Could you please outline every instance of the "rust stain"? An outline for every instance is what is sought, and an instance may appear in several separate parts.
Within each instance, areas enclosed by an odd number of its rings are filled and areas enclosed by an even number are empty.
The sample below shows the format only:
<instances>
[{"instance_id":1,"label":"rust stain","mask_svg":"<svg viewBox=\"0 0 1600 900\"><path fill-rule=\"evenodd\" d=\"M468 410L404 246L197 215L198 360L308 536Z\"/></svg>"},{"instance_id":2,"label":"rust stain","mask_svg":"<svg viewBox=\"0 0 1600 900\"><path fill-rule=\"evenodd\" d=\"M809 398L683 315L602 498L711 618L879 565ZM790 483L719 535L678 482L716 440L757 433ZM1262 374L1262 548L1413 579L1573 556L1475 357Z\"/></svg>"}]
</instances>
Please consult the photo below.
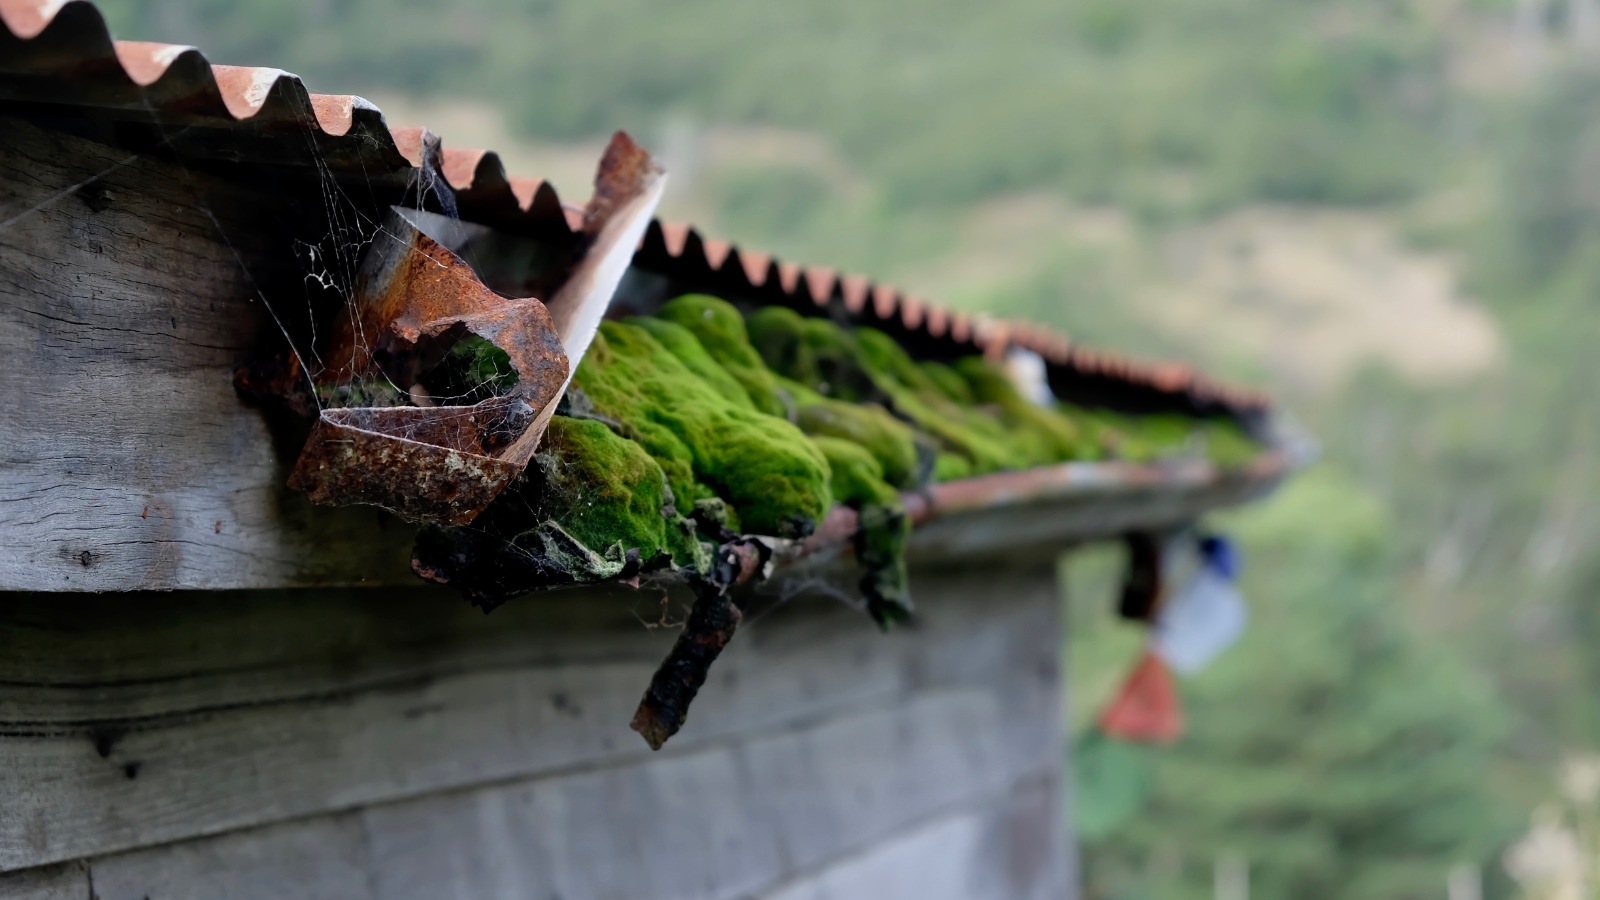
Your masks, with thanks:
<instances>
[{"instance_id":1,"label":"rust stain","mask_svg":"<svg viewBox=\"0 0 1600 900\"><path fill-rule=\"evenodd\" d=\"M289 480L290 487L307 491L314 502L333 505L370 504L385 508L410 521L435 521L453 525L467 524L525 467L537 443L540 413L553 406L568 376L569 363L543 303L533 298L506 300L488 289L464 261L394 210L362 264L356 295L340 316L316 381L324 386L380 377L405 390L416 384L426 367L466 333L481 337L505 352L519 379L507 393L469 406L365 407L322 410Z\"/></svg>"}]
</instances>

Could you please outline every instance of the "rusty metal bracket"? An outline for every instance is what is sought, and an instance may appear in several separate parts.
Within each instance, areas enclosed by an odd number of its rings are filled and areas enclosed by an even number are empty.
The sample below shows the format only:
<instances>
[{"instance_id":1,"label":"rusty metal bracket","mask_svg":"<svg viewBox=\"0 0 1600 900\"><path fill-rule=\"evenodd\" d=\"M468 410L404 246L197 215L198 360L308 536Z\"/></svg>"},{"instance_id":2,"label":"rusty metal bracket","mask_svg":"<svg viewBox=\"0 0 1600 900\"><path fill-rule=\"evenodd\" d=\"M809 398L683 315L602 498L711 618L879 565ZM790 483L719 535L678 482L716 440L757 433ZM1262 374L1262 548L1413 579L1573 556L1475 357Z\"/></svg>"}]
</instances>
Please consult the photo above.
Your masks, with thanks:
<instances>
[{"instance_id":1,"label":"rusty metal bracket","mask_svg":"<svg viewBox=\"0 0 1600 900\"><path fill-rule=\"evenodd\" d=\"M322 409L288 483L308 492L315 502L338 505L364 503L385 507L410 521L468 522L524 468L538 439L529 433L538 414L557 400L570 366L544 305L536 299L506 300L487 289L462 259L416 227L403 211L395 208L382 226L360 269L356 294L338 321L316 382L321 386L377 378L408 392L432 357L469 332L504 350L519 379L507 394L469 406L407 406Z\"/></svg>"},{"instance_id":2,"label":"rusty metal bracket","mask_svg":"<svg viewBox=\"0 0 1600 900\"><path fill-rule=\"evenodd\" d=\"M600 162L594 199L583 220L585 252L547 305L534 298L509 300L492 292L462 258L424 230L427 215L394 207L363 260L354 297L339 318L315 379L319 387L366 381L385 382L420 405L322 409L288 483L324 505L369 504L383 507L410 521L460 525L470 523L527 465L638 244L664 189L665 175L647 153L619 131ZM470 406L435 406L412 389L424 371L465 334L477 335L505 353L519 378L508 392Z\"/></svg>"}]
</instances>

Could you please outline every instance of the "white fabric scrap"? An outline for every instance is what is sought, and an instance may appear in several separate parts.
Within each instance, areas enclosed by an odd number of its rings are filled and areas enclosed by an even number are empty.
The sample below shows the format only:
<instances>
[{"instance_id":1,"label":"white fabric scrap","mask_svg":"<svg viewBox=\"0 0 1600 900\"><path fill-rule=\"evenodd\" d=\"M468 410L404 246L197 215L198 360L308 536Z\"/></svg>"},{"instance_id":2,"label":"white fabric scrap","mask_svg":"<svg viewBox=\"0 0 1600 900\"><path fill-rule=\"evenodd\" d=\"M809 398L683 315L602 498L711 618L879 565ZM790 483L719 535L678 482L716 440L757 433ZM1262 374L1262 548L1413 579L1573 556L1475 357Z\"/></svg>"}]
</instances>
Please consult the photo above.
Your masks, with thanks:
<instances>
[{"instance_id":1,"label":"white fabric scrap","mask_svg":"<svg viewBox=\"0 0 1600 900\"><path fill-rule=\"evenodd\" d=\"M1172 670L1185 675L1196 674L1241 637L1248 622L1247 607L1235 583L1209 565L1204 565L1164 606L1152 630L1151 648Z\"/></svg>"}]
</instances>

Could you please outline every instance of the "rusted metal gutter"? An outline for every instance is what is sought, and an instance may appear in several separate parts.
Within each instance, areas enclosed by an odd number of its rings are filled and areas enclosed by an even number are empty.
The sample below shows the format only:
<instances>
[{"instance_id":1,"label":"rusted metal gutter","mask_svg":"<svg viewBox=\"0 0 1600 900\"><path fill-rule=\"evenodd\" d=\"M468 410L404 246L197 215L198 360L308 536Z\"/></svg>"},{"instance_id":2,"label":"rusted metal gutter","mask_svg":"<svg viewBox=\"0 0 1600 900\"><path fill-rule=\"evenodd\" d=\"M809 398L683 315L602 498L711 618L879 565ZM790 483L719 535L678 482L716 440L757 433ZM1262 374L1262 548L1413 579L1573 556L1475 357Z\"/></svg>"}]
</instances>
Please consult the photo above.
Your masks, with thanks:
<instances>
[{"instance_id":1,"label":"rusted metal gutter","mask_svg":"<svg viewBox=\"0 0 1600 900\"><path fill-rule=\"evenodd\" d=\"M423 230L428 214L394 207L364 257L355 294L339 319L314 379L321 388L377 379L410 396L420 405L322 409L288 483L324 505L373 504L409 520L459 526L471 522L528 464L623 275L664 188L666 174L625 133L616 134L601 161L594 196L582 223L588 246L548 305L535 298L505 299L489 289L461 257ZM424 370L467 333L485 339L506 354L518 378L509 392L469 406L435 406L415 389Z\"/></svg>"}]
</instances>

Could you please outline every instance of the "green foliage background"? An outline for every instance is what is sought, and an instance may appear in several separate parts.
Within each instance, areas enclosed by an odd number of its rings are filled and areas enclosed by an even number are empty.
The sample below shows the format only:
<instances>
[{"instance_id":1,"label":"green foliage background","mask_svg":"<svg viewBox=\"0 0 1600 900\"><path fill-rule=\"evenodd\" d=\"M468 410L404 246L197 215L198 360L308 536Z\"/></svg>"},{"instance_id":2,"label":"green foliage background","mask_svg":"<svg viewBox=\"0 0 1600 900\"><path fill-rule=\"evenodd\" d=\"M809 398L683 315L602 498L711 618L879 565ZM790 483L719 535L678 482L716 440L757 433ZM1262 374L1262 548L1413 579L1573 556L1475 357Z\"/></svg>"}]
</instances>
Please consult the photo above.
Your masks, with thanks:
<instances>
[{"instance_id":1,"label":"green foliage background","mask_svg":"<svg viewBox=\"0 0 1600 900\"><path fill-rule=\"evenodd\" d=\"M752 164L705 177L720 231L789 257L893 276L936 262L958 244L962 218L983 200L1041 191L1124 210L1147 239L1255 203L1357 208L1388 217L1418 246L1452 251L1503 334L1507 358L1496 370L1448 387L1419 387L1377 366L1323 394L1277 386L1324 444L1324 460L1264 506L1225 517L1244 547L1254 626L1239 648L1183 688L1193 731L1175 747L1151 753L1152 788L1141 816L1084 848L1091 897L1208 897L1211 860L1224 851L1249 857L1255 899L1443 897L1445 869L1462 860L1485 866L1490 896L1505 893L1495 856L1550 788L1551 765L1565 750L1600 746L1600 625L1597 499L1600 352L1600 75L1590 65L1554 60L1522 90L1470 91L1454 75L1468 37L1511 31L1509 4L1388 0L811 0L805 4L717 0L106 0L102 6L120 37L194 43L219 62L287 67L322 91L478 98L496 103L519 133L544 140L587 138L624 126L649 143L668 139L677 122L774 126L821 135L864 180L853 194L802 166ZM1259 378L1260 364L1159 335L1125 305L1092 249L1066 250L967 304L1046 321L1093 340ZM1130 663L1138 638L1106 615L1114 553L1084 555L1070 568L1075 719L1085 723ZM1417 214L1428 199L1464 187L1478 199L1468 213L1444 220ZM1551 3L1548 28L1567 28Z\"/></svg>"}]
</instances>

